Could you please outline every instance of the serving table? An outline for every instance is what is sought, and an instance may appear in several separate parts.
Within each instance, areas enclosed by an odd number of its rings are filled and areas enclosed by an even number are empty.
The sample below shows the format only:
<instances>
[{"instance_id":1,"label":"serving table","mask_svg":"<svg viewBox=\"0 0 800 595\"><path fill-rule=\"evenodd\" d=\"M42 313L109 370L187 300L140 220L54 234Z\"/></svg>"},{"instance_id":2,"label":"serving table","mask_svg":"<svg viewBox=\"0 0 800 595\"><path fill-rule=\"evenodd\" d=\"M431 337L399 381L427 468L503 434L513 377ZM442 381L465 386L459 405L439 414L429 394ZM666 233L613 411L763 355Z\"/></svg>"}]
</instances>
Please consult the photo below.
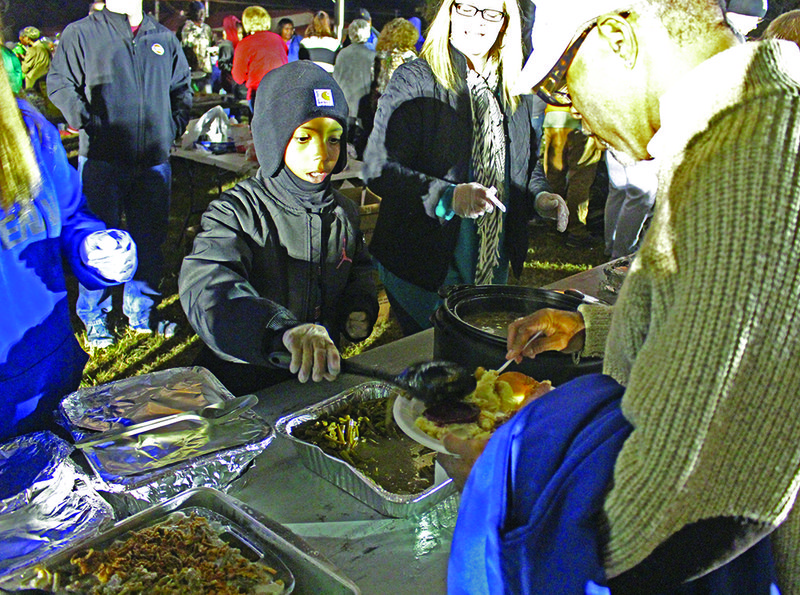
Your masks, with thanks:
<instances>
[{"instance_id":1,"label":"serving table","mask_svg":"<svg viewBox=\"0 0 800 595\"><path fill-rule=\"evenodd\" d=\"M229 493L274 520L284 525L319 551L360 587L364 594L416 595L423 593L433 595L446 593L446 568L458 504L458 495L452 496L417 517L403 519L387 518L309 470L300 462L290 441L278 435L272 444L255 460L254 467L247 471ZM259 403L254 409L273 424L280 417L321 401L369 379L361 376L343 373L336 381L304 384L291 380L257 392ZM352 361L398 374L410 363L431 358L433 353L433 330L428 330L355 356Z\"/></svg>"},{"instance_id":2,"label":"serving table","mask_svg":"<svg viewBox=\"0 0 800 595\"><path fill-rule=\"evenodd\" d=\"M229 493L271 518L283 524L323 554L360 587L365 595L390 593L394 595L446 594L446 569L459 498L456 494L417 517L402 519L386 518L304 467L289 441L278 435L272 445L256 459L255 464L231 489ZM291 380L257 392L259 402L255 410L272 423L281 417L323 400L369 379L358 375L342 374L336 381L304 384ZM400 372L413 362L433 359L434 331L430 329L362 353L351 359L359 364L395 374ZM547 286L559 290L572 288L596 298L604 278L603 265Z\"/></svg>"}]
</instances>

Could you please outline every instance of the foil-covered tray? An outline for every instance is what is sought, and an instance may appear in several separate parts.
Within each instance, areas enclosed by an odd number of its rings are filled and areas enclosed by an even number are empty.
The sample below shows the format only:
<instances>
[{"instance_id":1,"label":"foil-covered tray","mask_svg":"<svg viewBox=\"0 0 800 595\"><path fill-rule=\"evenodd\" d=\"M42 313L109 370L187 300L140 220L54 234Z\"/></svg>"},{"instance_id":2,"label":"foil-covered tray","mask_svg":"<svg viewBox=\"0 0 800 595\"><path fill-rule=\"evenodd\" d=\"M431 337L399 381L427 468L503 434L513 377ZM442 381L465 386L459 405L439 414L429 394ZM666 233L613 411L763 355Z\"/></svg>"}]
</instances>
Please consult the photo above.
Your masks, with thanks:
<instances>
[{"instance_id":1,"label":"foil-covered tray","mask_svg":"<svg viewBox=\"0 0 800 595\"><path fill-rule=\"evenodd\" d=\"M60 411L71 427L82 430L101 431L117 429L166 415L190 411L231 398L229 391L207 370L201 366L164 370L78 390L65 397L60 404Z\"/></svg>"},{"instance_id":2,"label":"foil-covered tray","mask_svg":"<svg viewBox=\"0 0 800 595\"><path fill-rule=\"evenodd\" d=\"M56 553L44 559L35 567L29 567L0 581L0 587L9 590L24 588L43 588L43 576L63 569L69 565L70 558L91 548L99 550L129 533L158 523L174 512L193 513L208 517L224 528L224 540L234 547L239 548L244 556L252 561L268 565L276 569L287 584L287 591L299 595L335 595L360 594L359 588L317 552L286 528L255 511L243 503L217 490L210 488L195 488L121 521L103 533L74 547Z\"/></svg>"},{"instance_id":3,"label":"foil-covered tray","mask_svg":"<svg viewBox=\"0 0 800 595\"><path fill-rule=\"evenodd\" d=\"M112 505L118 517L128 516L193 487L209 487L224 489L246 469L274 438L274 430L268 422L250 410L245 410L240 414L217 423L186 421L111 442L97 444L81 449L94 474L93 485ZM236 398L211 374L202 367L164 370L76 391L61 401L60 410L66 427L76 442L117 432L127 426L156 419L155 410L163 416L190 411L203 405L232 401ZM98 433L87 429L88 424L109 429ZM152 407L154 401L161 407L168 403L168 410Z\"/></svg>"},{"instance_id":4,"label":"foil-covered tray","mask_svg":"<svg viewBox=\"0 0 800 595\"><path fill-rule=\"evenodd\" d=\"M278 419L275 424L276 433L290 440L293 444L301 460L311 470L380 513L390 517L404 518L418 515L458 492L451 479L439 476L431 487L419 493L409 495L393 493L385 489L368 476L349 463L325 453L322 449L315 445L292 436L292 429L302 423L336 411L347 404L388 397L398 393L402 389L381 381L370 381L354 387L319 403Z\"/></svg>"},{"instance_id":5,"label":"foil-covered tray","mask_svg":"<svg viewBox=\"0 0 800 595\"><path fill-rule=\"evenodd\" d=\"M89 478L69 457L73 447L50 432L37 432L19 437L0 446L0 577L35 563L59 550L94 536L113 523L113 510L90 485Z\"/></svg>"}]
</instances>

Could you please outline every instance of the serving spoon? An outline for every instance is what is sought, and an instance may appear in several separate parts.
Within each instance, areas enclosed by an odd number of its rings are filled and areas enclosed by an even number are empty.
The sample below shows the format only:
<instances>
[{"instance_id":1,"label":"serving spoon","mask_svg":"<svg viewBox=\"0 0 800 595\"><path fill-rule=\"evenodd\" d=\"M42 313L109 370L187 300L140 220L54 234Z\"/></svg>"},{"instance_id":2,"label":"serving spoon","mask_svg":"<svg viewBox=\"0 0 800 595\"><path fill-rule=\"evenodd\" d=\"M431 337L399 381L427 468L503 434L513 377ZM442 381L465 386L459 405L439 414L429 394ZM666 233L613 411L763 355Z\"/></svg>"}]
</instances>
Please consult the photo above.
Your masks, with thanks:
<instances>
[{"instance_id":1,"label":"serving spoon","mask_svg":"<svg viewBox=\"0 0 800 595\"><path fill-rule=\"evenodd\" d=\"M443 402L460 401L477 387L477 382L473 374L458 364L446 361L430 361L413 363L398 375L354 363L347 359L341 359L341 372L360 375L381 380L405 389L413 396L421 400L428 406ZM288 370L292 355L287 352L273 352L269 356L270 364Z\"/></svg>"}]
</instances>

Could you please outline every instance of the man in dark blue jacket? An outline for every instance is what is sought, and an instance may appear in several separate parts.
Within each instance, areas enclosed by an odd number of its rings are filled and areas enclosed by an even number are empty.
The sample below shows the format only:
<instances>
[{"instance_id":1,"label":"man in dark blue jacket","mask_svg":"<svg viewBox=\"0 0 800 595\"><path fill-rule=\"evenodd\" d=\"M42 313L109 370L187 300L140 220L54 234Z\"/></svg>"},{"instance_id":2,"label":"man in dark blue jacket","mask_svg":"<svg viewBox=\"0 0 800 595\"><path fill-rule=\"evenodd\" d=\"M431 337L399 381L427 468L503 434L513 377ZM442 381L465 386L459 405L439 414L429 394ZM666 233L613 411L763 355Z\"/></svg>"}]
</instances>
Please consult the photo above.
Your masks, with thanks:
<instances>
[{"instance_id":1,"label":"man in dark blue jacket","mask_svg":"<svg viewBox=\"0 0 800 595\"><path fill-rule=\"evenodd\" d=\"M174 334L175 325L155 318L155 307L161 298L159 288L163 266L162 246L166 238L170 197L171 173L169 154L171 144L185 129L192 100L190 69L176 35L142 12L142 0L108 0L104 9L67 26L49 71L47 85L50 98L62 112L70 126L80 130L79 170L90 209L109 226L118 228L123 211L139 252L139 268L134 279L124 285L123 310L133 330L146 333L158 332L167 336ZM112 306L109 290L91 290L81 284L76 310L87 329L88 342L95 347L105 347L115 342L106 320Z\"/></svg>"}]
</instances>

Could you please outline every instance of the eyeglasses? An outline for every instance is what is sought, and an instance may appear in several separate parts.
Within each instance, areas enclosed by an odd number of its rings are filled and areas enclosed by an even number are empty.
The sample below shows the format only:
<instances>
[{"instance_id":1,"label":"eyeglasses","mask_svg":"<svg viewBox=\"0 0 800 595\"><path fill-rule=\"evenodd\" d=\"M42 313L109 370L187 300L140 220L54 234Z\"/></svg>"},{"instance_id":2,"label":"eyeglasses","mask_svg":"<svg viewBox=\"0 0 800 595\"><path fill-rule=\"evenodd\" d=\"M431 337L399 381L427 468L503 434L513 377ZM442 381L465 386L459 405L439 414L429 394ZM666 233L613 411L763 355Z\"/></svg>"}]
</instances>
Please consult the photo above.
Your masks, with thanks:
<instances>
[{"instance_id":1,"label":"eyeglasses","mask_svg":"<svg viewBox=\"0 0 800 595\"><path fill-rule=\"evenodd\" d=\"M551 105L565 107L572 106L572 101L568 92L565 78L568 70L575 57L579 48L590 32L597 24L596 20L589 24L570 44L545 78L538 86L536 93L542 100Z\"/></svg>"},{"instance_id":2,"label":"eyeglasses","mask_svg":"<svg viewBox=\"0 0 800 595\"><path fill-rule=\"evenodd\" d=\"M491 9L479 9L469 4L455 3L454 6L455 10L459 15L467 17L472 17L479 13L484 20L490 22L500 22L505 18L506 14L502 11Z\"/></svg>"}]
</instances>

